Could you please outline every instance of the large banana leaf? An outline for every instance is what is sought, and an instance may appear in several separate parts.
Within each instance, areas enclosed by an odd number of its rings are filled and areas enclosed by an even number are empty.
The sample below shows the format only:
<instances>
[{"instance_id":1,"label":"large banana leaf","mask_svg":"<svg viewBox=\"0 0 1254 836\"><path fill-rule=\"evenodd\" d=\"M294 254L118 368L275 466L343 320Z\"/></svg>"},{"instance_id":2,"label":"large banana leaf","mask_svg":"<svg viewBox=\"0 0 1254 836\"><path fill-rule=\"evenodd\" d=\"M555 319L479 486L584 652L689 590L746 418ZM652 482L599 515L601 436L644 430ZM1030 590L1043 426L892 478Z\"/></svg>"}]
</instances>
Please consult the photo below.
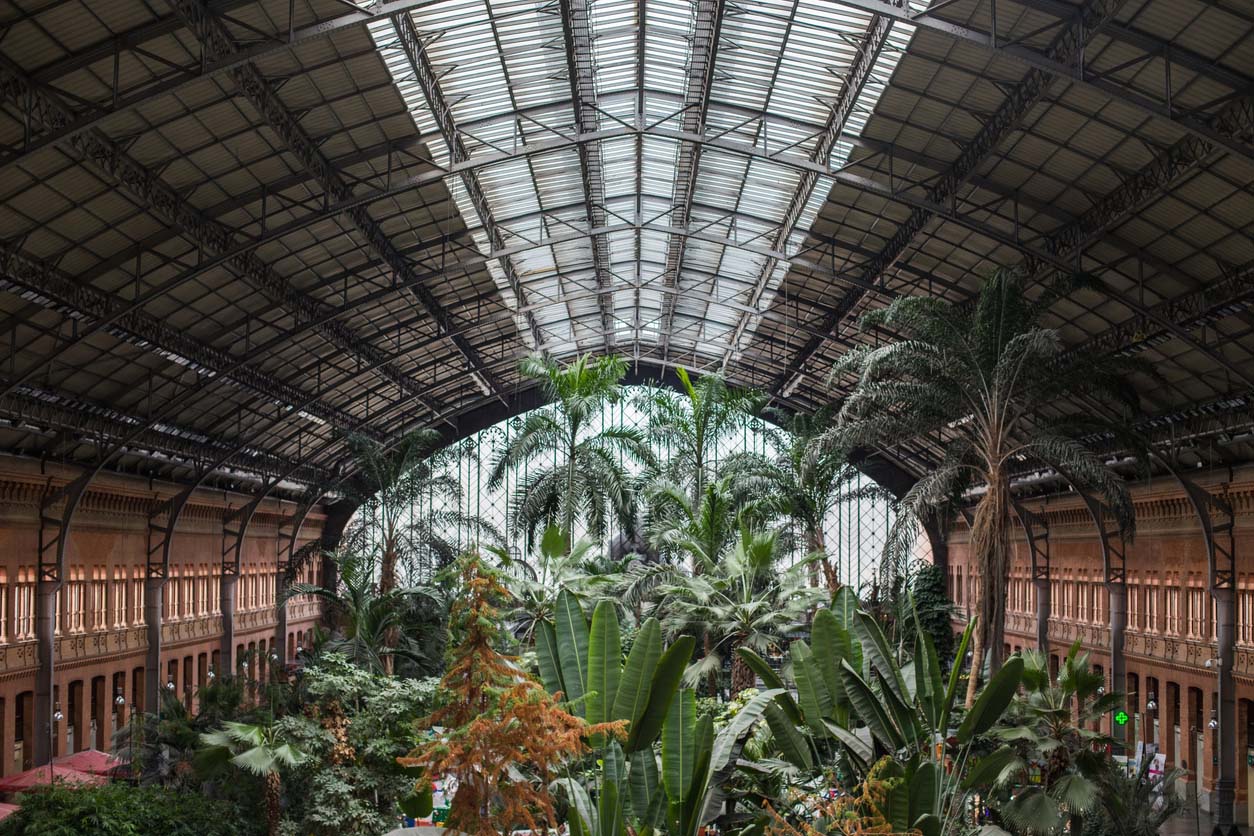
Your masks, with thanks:
<instances>
[{"instance_id":1,"label":"large banana leaf","mask_svg":"<svg viewBox=\"0 0 1254 836\"><path fill-rule=\"evenodd\" d=\"M989 730L1003 714L1017 691L1022 677L1024 665L1022 657L1012 656L1005 663L991 678L964 718L958 730L957 736L960 743L967 743L977 736Z\"/></svg>"},{"instance_id":2,"label":"large banana leaf","mask_svg":"<svg viewBox=\"0 0 1254 836\"><path fill-rule=\"evenodd\" d=\"M616 696L613 701L609 720L629 720L629 730L637 725L647 706L653 679L662 651L661 629L657 619L651 617L642 624L623 667Z\"/></svg>"},{"instance_id":3,"label":"large banana leaf","mask_svg":"<svg viewBox=\"0 0 1254 836\"><path fill-rule=\"evenodd\" d=\"M772 669L766 661L749 648L742 647L735 650L738 654L761 680L768 689L775 690L784 690L777 698L777 702L792 722L799 725L803 722L800 708L792 697L784 688L784 683L777 673Z\"/></svg>"},{"instance_id":4,"label":"large banana leaf","mask_svg":"<svg viewBox=\"0 0 1254 836\"><path fill-rule=\"evenodd\" d=\"M843 586L835 594L829 609L842 629L844 634L848 638L847 651L842 657L848 660L855 669L861 672L864 667L863 653L860 643L853 640L856 616L861 607L860 601L853 589L848 586Z\"/></svg>"},{"instance_id":5,"label":"large banana leaf","mask_svg":"<svg viewBox=\"0 0 1254 836\"><path fill-rule=\"evenodd\" d=\"M900 666L897 662L878 623L868 613L859 611L853 616L854 633L861 642L863 653L867 655L872 667L878 672L881 681L904 705L910 702L906 686L902 678Z\"/></svg>"},{"instance_id":6,"label":"large banana leaf","mask_svg":"<svg viewBox=\"0 0 1254 836\"><path fill-rule=\"evenodd\" d=\"M932 731L944 735L946 730L939 727L943 710L942 702L945 698L938 655L931 637L923 628L912 600L912 608L915 625L915 642L914 669L916 698Z\"/></svg>"},{"instance_id":7,"label":"large banana leaf","mask_svg":"<svg viewBox=\"0 0 1254 836\"><path fill-rule=\"evenodd\" d=\"M896 751L905 746L906 742L900 731L892 721L872 689L862 678L861 674L845 660L842 664L842 679L845 690L858 716L867 726L875 737L890 751Z\"/></svg>"},{"instance_id":8,"label":"large banana leaf","mask_svg":"<svg viewBox=\"0 0 1254 836\"><path fill-rule=\"evenodd\" d=\"M777 745L788 762L807 772L813 771L814 761L808 743L791 720L777 702L772 702L764 709L764 715Z\"/></svg>"},{"instance_id":9,"label":"large banana leaf","mask_svg":"<svg viewBox=\"0 0 1254 836\"><path fill-rule=\"evenodd\" d=\"M535 634L535 646L541 678L545 688L549 693L554 694L560 692L565 693L565 689L561 674L561 665L558 652L558 645L556 632L554 627L551 623L541 620L538 624Z\"/></svg>"},{"instance_id":10,"label":"large banana leaf","mask_svg":"<svg viewBox=\"0 0 1254 836\"><path fill-rule=\"evenodd\" d=\"M847 706L840 680L840 661L852 657L852 638L840 623L831 609L820 609L815 614L811 630L812 651L815 662L834 704L841 707Z\"/></svg>"},{"instance_id":11,"label":"large banana leaf","mask_svg":"<svg viewBox=\"0 0 1254 836\"><path fill-rule=\"evenodd\" d=\"M561 666L563 683L566 689L565 699L572 704L574 713L582 717L586 716L586 706L583 699L588 690L588 650L589 640L587 619L581 605L575 595L564 588L559 594L556 603L556 626L558 656Z\"/></svg>"},{"instance_id":12,"label":"large banana leaf","mask_svg":"<svg viewBox=\"0 0 1254 836\"><path fill-rule=\"evenodd\" d=\"M621 671L621 646L617 613L612 602L608 600L601 600L594 609L589 639L588 657L589 687L586 718L589 723L600 723L610 719L618 691Z\"/></svg>"},{"instance_id":13,"label":"large banana leaf","mask_svg":"<svg viewBox=\"0 0 1254 836\"><path fill-rule=\"evenodd\" d=\"M623 836L626 832L626 824L622 806L619 802L619 784L615 782L603 782L600 792L599 805L599 823L598 836Z\"/></svg>"},{"instance_id":14,"label":"large banana leaf","mask_svg":"<svg viewBox=\"0 0 1254 836\"><path fill-rule=\"evenodd\" d=\"M936 815L940 810L942 799L941 790L942 776L940 768L935 761L928 759L918 764L909 782L909 812L908 821L912 825L921 817L928 814Z\"/></svg>"},{"instance_id":15,"label":"large banana leaf","mask_svg":"<svg viewBox=\"0 0 1254 836\"><path fill-rule=\"evenodd\" d=\"M696 759L696 711L695 692L691 689L685 688L680 690L671 703L662 731L662 775L664 789L671 802L682 801L690 790L693 782L693 772Z\"/></svg>"},{"instance_id":16,"label":"large banana leaf","mask_svg":"<svg viewBox=\"0 0 1254 836\"><path fill-rule=\"evenodd\" d=\"M630 756L629 783L632 819L642 828L658 826L661 822L662 804L658 801L663 795L659 782L659 775L656 755L651 747L633 752Z\"/></svg>"},{"instance_id":17,"label":"large banana leaf","mask_svg":"<svg viewBox=\"0 0 1254 836\"><path fill-rule=\"evenodd\" d=\"M942 708L936 729L941 735L948 735L948 725L956 696L962 668L962 662L965 658L966 649L970 642L976 623L976 619L972 619L968 624L959 643L954 659L942 704Z\"/></svg>"},{"instance_id":18,"label":"large banana leaf","mask_svg":"<svg viewBox=\"0 0 1254 836\"><path fill-rule=\"evenodd\" d=\"M791 653L793 665L793 675L805 722L816 735L822 738L828 736L824 720L832 715L832 699L826 684L818 669L814 656L804 641L796 640L791 644Z\"/></svg>"},{"instance_id":19,"label":"large banana leaf","mask_svg":"<svg viewBox=\"0 0 1254 836\"><path fill-rule=\"evenodd\" d=\"M661 731L682 676L695 647L695 638L691 636L681 636L661 655L650 685L648 702L639 720L629 731L626 748L629 753L652 745Z\"/></svg>"}]
</instances>

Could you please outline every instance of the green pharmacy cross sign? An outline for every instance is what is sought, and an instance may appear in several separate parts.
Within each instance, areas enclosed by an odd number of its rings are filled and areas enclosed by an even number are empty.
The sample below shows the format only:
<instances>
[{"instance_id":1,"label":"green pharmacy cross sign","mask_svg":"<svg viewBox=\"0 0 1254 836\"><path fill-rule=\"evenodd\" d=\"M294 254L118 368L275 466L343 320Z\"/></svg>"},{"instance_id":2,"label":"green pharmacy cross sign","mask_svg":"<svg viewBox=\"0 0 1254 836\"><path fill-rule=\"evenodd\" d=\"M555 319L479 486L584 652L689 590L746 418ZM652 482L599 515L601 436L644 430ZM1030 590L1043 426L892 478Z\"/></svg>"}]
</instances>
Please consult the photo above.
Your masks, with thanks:
<instances>
[{"instance_id":1,"label":"green pharmacy cross sign","mask_svg":"<svg viewBox=\"0 0 1254 836\"><path fill-rule=\"evenodd\" d=\"M1121 709L1115 713L1114 718L1115 723L1120 726L1126 725L1129 719L1128 713L1125 710Z\"/></svg>"}]
</instances>

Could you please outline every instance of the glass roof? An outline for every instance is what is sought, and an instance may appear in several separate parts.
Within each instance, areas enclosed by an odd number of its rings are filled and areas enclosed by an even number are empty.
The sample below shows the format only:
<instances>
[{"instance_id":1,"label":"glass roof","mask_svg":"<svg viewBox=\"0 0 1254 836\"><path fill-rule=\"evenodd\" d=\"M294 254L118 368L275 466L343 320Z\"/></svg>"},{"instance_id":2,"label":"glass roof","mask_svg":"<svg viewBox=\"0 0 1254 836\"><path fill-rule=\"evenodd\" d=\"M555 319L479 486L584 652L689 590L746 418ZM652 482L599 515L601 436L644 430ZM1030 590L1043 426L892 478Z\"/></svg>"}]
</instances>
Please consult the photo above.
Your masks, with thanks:
<instances>
[{"instance_id":1,"label":"glass roof","mask_svg":"<svg viewBox=\"0 0 1254 836\"><path fill-rule=\"evenodd\" d=\"M378 20L369 29L435 163L453 169L446 182L481 254L530 347L563 355L617 345L617 350L705 364L731 359L751 335L834 183L815 169L840 168L853 147L840 137L860 134L914 29L826 0L639 0L442 0L408 12L417 47L407 50L402 18ZM855 71L859 61L870 62L869 72Z\"/></svg>"}]
</instances>

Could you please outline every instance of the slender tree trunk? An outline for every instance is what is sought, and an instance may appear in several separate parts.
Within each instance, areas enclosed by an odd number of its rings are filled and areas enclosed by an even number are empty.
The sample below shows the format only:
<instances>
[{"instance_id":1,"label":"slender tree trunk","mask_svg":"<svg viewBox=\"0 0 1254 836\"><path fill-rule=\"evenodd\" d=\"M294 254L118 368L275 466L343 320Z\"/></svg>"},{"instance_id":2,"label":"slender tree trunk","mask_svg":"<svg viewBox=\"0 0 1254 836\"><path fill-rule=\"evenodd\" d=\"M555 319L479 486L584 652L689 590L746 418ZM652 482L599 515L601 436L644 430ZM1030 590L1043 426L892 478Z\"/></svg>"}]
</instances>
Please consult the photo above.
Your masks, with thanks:
<instances>
[{"instance_id":1,"label":"slender tree trunk","mask_svg":"<svg viewBox=\"0 0 1254 836\"><path fill-rule=\"evenodd\" d=\"M756 675L738 653L734 653L731 674L731 695L734 700L742 691L756 686Z\"/></svg>"},{"instance_id":2,"label":"slender tree trunk","mask_svg":"<svg viewBox=\"0 0 1254 836\"><path fill-rule=\"evenodd\" d=\"M264 781L264 791L267 820L267 831L270 836L274 836L278 833L281 815L281 780L278 771L270 771L265 774Z\"/></svg>"},{"instance_id":3,"label":"slender tree trunk","mask_svg":"<svg viewBox=\"0 0 1254 836\"><path fill-rule=\"evenodd\" d=\"M1005 598L1009 569L1009 545L1008 532L1009 488L1007 476L999 466L989 472L987 492L976 508L971 534L971 551L980 573L977 588L977 611L979 615L973 658L972 674L968 687L966 703L968 707L973 703L984 661L987 656L990 673L998 672L1003 661L1005 608Z\"/></svg>"},{"instance_id":4,"label":"slender tree trunk","mask_svg":"<svg viewBox=\"0 0 1254 836\"><path fill-rule=\"evenodd\" d=\"M398 534L395 521L387 520L385 515L385 529L379 587L380 595L385 595L397 588ZM392 650L398 646L400 638L399 628L394 626L387 629L383 637L384 648ZM394 672L394 660L391 653L383 653L381 660L384 673L390 675Z\"/></svg>"},{"instance_id":5,"label":"slender tree trunk","mask_svg":"<svg viewBox=\"0 0 1254 836\"><path fill-rule=\"evenodd\" d=\"M816 564L812 564L812 582L817 586L817 580L816 573L821 571L824 583L830 593L834 594L841 586L836 569L832 564L825 551L825 536L821 528L807 527L806 534L807 548L810 553L822 552L823 556Z\"/></svg>"}]
</instances>

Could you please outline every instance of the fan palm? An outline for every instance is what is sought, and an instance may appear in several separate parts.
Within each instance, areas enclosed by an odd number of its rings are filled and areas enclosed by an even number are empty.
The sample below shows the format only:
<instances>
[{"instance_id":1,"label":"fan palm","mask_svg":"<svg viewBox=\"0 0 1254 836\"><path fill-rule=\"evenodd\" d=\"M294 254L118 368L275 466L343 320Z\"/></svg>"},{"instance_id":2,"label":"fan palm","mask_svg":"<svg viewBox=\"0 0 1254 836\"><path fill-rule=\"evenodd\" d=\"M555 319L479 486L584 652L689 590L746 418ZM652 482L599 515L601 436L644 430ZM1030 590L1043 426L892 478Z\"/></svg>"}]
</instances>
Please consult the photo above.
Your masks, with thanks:
<instances>
[{"instance_id":1,"label":"fan palm","mask_svg":"<svg viewBox=\"0 0 1254 836\"><path fill-rule=\"evenodd\" d=\"M347 494L361 505L343 541L355 551L377 550L379 555L379 589L385 593L401 584L402 569L406 583L429 580L438 569L450 564L463 549L462 537L494 543L501 542L501 534L483 519L464 513L464 487L453 466L459 458L477 461L472 449L443 446L443 437L435 430L419 429L402 436L394 445L385 446L357 435L349 439L355 462L355 472L346 484Z\"/></svg>"},{"instance_id":2,"label":"fan palm","mask_svg":"<svg viewBox=\"0 0 1254 836\"><path fill-rule=\"evenodd\" d=\"M1054 468L1104 499L1127 534L1133 529L1133 511L1126 485L1099 457L1066 432L1067 419L1046 420L1061 403L1082 397L1120 417L1109 426L1125 423L1138 402L1134 391L1127 385L1126 374L1141 367L1129 360L1063 354L1057 331L1037 325L1044 305L1027 301L1018 274L1001 270L986 281L973 307L965 308L931 297L903 297L862 317L863 326L891 328L902 337L883 346L854 349L834 367L832 379L854 372L857 384L841 406L837 425L824 441L845 449L891 446L928 434L944 447L942 460L907 492L885 551L886 570L894 576L906 558L919 522L944 507L972 485L980 485L971 534L973 557L979 573L978 623L967 703L973 699L981 663L987 657L993 670L1000 666L1003 654L1006 589L1009 568L1010 482L1013 469L1032 461Z\"/></svg>"},{"instance_id":3,"label":"fan palm","mask_svg":"<svg viewBox=\"0 0 1254 836\"><path fill-rule=\"evenodd\" d=\"M411 639L402 634L400 628L408 598L415 595L435 596L430 590L419 588L396 588L383 592L375 584L375 565L371 555L341 550L337 557L338 583L334 589L303 583L291 584L284 594L289 598L300 595L310 595L323 601L336 620L335 634L323 645L324 649L342 653L360 667L377 672L390 673L392 667L389 663L391 656L404 656L416 662L422 661Z\"/></svg>"},{"instance_id":4,"label":"fan palm","mask_svg":"<svg viewBox=\"0 0 1254 836\"><path fill-rule=\"evenodd\" d=\"M703 658L685 674L690 682L717 673L728 654L732 656L731 689L733 697L755 684L756 676L736 650L747 647L762 655L781 650L790 632L802 624L822 593L806 585L805 560L781 571L778 566L782 553L778 531L756 529L744 521L731 544L719 553L709 555L704 544L694 539L681 541L702 570L692 576L680 575L661 587L661 599L657 606L664 629L672 635L704 631L707 637Z\"/></svg>"},{"instance_id":5,"label":"fan palm","mask_svg":"<svg viewBox=\"0 0 1254 836\"><path fill-rule=\"evenodd\" d=\"M635 525L635 488L627 464L648 466L654 459L642 432L612 425L598 430L595 423L605 405L620 400L621 382L627 371L624 359L612 356L594 360L584 355L564 367L547 358L532 356L521 361L521 373L540 382L552 404L529 413L492 466L487 487L499 488L510 470L523 473L515 498L514 528L532 542L540 531L555 524L561 528L569 551L576 523L583 523L589 536L598 542L605 537L611 517L625 529Z\"/></svg>"},{"instance_id":6,"label":"fan palm","mask_svg":"<svg viewBox=\"0 0 1254 836\"><path fill-rule=\"evenodd\" d=\"M1013 798L999 808L1002 820L1015 831L1027 834L1059 833L1070 819L1070 833L1081 833L1081 817L1097 809L1106 773L1110 767L1105 752L1114 739L1093 729L1100 719L1122 703L1122 694L1104 692L1104 676L1090 667L1088 654L1080 652L1078 641L1061 663L1056 679L1050 677L1048 657L1036 651L1024 651L1023 695L1013 703L1002 724L989 734L1008 744L989 757L999 766L994 784L1013 793ZM1028 782L1029 762L1039 763L1040 782Z\"/></svg>"},{"instance_id":7,"label":"fan palm","mask_svg":"<svg viewBox=\"0 0 1254 836\"><path fill-rule=\"evenodd\" d=\"M753 452L739 453L728 459L721 470L733 478L739 490L755 496L769 497L778 511L800 529L808 552L821 555L813 564L821 569L828 589L833 592L840 586L838 571L826 553L824 527L827 514L835 505L866 499L891 499L891 495L877 485L863 483L862 474L847 461L845 451L836 446L816 443L831 425L833 415L827 410L821 410L813 415L796 414L782 417L783 431L770 431L765 435L775 450L771 456Z\"/></svg>"},{"instance_id":8,"label":"fan palm","mask_svg":"<svg viewBox=\"0 0 1254 836\"><path fill-rule=\"evenodd\" d=\"M280 768L297 766L307 758L304 753L282 737L273 724L259 725L227 721L221 728L201 735L201 742L205 748L200 754L199 763L206 772L227 763L263 779L268 832L272 836L278 833L281 811L280 805L282 788Z\"/></svg>"},{"instance_id":9,"label":"fan palm","mask_svg":"<svg viewBox=\"0 0 1254 836\"><path fill-rule=\"evenodd\" d=\"M682 385L682 394L660 389L649 391L643 405L649 418L649 438L667 452L657 476L686 487L694 504L698 503L706 484L716 473L718 447L736 430L741 429L764 402L760 394L728 386L724 378L717 374L705 374L693 382L685 369L679 368L677 373Z\"/></svg>"}]
</instances>

